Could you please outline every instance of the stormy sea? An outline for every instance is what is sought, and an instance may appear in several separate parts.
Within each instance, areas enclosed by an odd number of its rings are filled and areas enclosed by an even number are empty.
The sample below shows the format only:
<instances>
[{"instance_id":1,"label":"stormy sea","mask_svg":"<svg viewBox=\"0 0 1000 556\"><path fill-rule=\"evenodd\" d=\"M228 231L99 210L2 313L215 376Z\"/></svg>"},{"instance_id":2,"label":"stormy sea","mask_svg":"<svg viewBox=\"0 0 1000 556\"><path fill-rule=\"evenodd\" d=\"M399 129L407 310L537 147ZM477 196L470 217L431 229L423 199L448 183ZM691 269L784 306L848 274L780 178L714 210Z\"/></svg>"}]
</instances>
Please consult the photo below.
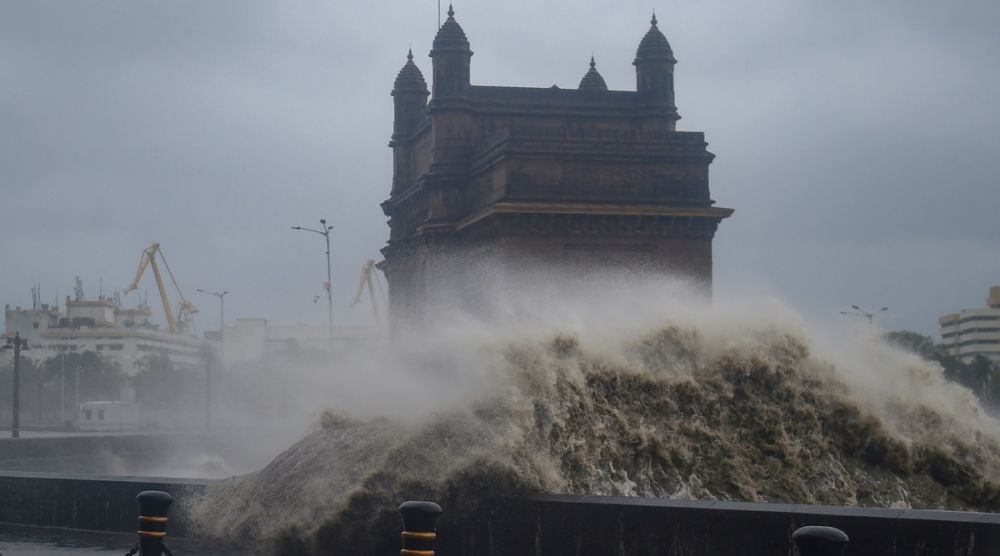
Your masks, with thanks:
<instances>
[{"instance_id":1,"label":"stormy sea","mask_svg":"<svg viewBox=\"0 0 1000 556\"><path fill-rule=\"evenodd\" d=\"M436 500L448 511L467 510L499 498L537 492L992 511L1000 511L1000 427L967 389L945 380L940 367L884 343L877 334L811 324L774 298L704 304L655 284L610 290L582 305L540 292L491 322L451 314L418 342L406 342L332 363L344 394L320 415L312 431L260 471L222 481L191 509L204 536L251 539L272 554L327 554L335 546L353 553L378 553L399 534L396 506L406 499Z\"/></svg>"}]
</instances>

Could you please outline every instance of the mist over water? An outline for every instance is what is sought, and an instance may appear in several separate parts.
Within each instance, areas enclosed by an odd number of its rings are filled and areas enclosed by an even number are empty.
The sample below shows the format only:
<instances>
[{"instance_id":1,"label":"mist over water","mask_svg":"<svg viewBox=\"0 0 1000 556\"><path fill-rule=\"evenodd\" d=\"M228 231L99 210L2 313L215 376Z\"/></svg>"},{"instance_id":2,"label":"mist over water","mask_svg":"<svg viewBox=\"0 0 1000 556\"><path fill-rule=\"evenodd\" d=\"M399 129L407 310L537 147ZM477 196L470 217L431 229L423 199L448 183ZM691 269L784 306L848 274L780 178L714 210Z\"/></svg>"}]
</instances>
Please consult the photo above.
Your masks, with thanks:
<instances>
[{"instance_id":1,"label":"mist over water","mask_svg":"<svg viewBox=\"0 0 1000 556\"><path fill-rule=\"evenodd\" d=\"M946 381L938 366L883 344L876 335L808 321L774 297L716 299L712 304L682 283L661 277L605 277L516 281L516 295L498 294L486 302L489 314L441 309L421 333L356 351L316 368L282 370L290 393L301 392L303 415L312 415L314 430L261 470L222 482L193 511L206 536L264 540L274 553L328 553L331 548L371 551L391 546L399 526L394 507L406 499L433 499L445 506L445 519L497 497L536 492L987 510L1000 510L1000 429L967 389Z\"/></svg>"}]
</instances>

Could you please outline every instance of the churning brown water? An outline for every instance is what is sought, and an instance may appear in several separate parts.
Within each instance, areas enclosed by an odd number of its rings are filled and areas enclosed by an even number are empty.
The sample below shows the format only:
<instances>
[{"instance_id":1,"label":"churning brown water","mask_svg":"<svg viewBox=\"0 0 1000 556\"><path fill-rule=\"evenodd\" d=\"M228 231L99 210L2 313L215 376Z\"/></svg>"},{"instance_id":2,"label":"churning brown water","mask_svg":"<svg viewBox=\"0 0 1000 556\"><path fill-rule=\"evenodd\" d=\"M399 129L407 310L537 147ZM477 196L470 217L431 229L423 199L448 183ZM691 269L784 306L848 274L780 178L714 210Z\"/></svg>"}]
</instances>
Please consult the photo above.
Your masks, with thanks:
<instances>
[{"instance_id":1,"label":"churning brown water","mask_svg":"<svg viewBox=\"0 0 1000 556\"><path fill-rule=\"evenodd\" d=\"M452 392L433 409L404 416L359 419L333 409L323 416L321 426L258 472L223 482L194 510L206 534L222 537L260 539L275 553L358 553L371 553L399 530L394 508L406 499L433 499L449 510L467 509L492 497L528 492L544 492L1000 511L1000 446L997 422L983 413L970 392L945 381L939 368L866 337L819 341L787 309L760 306L722 311L648 300L656 296L644 295L641 302L620 304L610 299L577 314L557 309L514 327L455 326L437 342L427 342L419 349L466 355L436 360L441 366L464 365L474 387L460 396ZM436 372L415 364L417 375L433 383ZM386 393L388 405L407 396L405 390ZM443 384L460 376L444 372Z\"/></svg>"}]
</instances>

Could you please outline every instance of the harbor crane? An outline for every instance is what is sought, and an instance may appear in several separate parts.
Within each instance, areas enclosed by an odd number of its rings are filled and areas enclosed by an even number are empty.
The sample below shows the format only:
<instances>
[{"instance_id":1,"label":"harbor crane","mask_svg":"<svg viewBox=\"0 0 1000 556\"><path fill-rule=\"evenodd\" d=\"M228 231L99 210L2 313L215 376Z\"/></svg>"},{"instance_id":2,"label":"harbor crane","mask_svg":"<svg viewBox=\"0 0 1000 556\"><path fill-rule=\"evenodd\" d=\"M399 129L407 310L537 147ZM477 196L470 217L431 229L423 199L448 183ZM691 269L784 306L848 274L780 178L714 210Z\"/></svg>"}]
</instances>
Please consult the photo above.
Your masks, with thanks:
<instances>
[{"instance_id":1,"label":"harbor crane","mask_svg":"<svg viewBox=\"0 0 1000 556\"><path fill-rule=\"evenodd\" d=\"M159 243L154 242L143 251L137 271L133 282L122 292L126 294L136 289L147 267L151 266L158 289L170 332L175 334L188 333L194 333L193 315L199 311L192 303L186 300L163 254ZM167 292L157 261L157 254L164 265L180 299L176 314L172 309Z\"/></svg>"},{"instance_id":2,"label":"harbor crane","mask_svg":"<svg viewBox=\"0 0 1000 556\"><path fill-rule=\"evenodd\" d=\"M387 304L385 293L375 271L375 260L368 260L363 266L361 270L361 276L356 295L351 305L352 308L360 303L365 289L367 289L376 325L381 327L381 314L379 306L380 302Z\"/></svg>"}]
</instances>

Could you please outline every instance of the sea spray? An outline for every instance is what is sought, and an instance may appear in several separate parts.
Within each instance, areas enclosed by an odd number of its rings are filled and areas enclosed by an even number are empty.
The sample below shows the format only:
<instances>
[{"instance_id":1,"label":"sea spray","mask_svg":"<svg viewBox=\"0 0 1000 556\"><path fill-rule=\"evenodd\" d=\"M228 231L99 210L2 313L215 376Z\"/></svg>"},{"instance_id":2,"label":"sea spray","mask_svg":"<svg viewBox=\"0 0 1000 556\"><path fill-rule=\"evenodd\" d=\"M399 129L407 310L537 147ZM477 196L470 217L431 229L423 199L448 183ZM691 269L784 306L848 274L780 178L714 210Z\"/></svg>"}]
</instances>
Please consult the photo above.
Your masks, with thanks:
<instances>
[{"instance_id":1,"label":"sea spray","mask_svg":"<svg viewBox=\"0 0 1000 556\"><path fill-rule=\"evenodd\" d=\"M212 489L194 510L204 534L229 539L258 539L276 554L379 553L392 547L399 523L393 509L406 498L438 500L452 518L499 497L535 492L548 492L928 508L1000 510L1000 449L996 421L983 414L970 392L946 381L938 367L867 337L839 341L807 335L808 327L780 304L719 308L677 303L674 296L658 296L652 287L607 294L575 312L549 303L531 319L486 324L467 317L451 317L441 333L418 345L400 346L369 361L410 368L410 382L441 387L440 403L361 418L333 409L325 413L317 430L287 450L261 471L229 480ZM406 381L366 402L378 406L406 405ZM455 386L465 375L471 385Z\"/></svg>"}]
</instances>

